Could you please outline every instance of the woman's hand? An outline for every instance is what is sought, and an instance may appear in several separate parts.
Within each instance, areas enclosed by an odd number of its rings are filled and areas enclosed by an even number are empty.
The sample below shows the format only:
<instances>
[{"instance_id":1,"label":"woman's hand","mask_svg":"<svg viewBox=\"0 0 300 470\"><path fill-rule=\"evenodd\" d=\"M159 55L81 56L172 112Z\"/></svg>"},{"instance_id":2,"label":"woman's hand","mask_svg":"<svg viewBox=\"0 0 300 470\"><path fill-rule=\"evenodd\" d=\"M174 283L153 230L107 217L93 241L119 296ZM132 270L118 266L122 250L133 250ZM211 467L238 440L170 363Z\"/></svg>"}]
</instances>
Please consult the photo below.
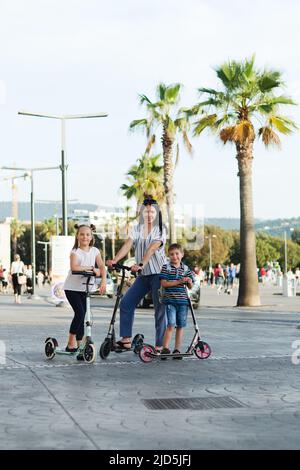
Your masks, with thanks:
<instances>
[{"instance_id":1,"label":"woman's hand","mask_svg":"<svg viewBox=\"0 0 300 470\"><path fill-rule=\"evenodd\" d=\"M131 271L134 273L136 273L142 270L141 266L137 265L139 264L135 264L131 267Z\"/></svg>"},{"instance_id":2,"label":"woman's hand","mask_svg":"<svg viewBox=\"0 0 300 470\"><path fill-rule=\"evenodd\" d=\"M112 269L113 265L116 264L117 264L115 260L107 260L106 264L108 267L108 268Z\"/></svg>"}]
</instances>

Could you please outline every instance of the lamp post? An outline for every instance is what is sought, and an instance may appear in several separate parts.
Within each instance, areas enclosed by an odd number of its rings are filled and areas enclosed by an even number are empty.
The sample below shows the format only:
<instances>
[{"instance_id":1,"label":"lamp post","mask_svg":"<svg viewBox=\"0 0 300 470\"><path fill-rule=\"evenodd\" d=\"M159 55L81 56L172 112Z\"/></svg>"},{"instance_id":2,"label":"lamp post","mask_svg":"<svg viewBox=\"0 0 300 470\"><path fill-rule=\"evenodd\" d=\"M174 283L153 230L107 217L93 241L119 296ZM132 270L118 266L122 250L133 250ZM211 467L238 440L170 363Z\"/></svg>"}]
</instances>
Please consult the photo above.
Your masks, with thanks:
<instances>
[{"instance_id":1,"label":"lamp post","mask_svg":"<svg viewBox=\"0 0 300 470\"><path fill-rule=\"evenodd\" d=\"M57 119L61 121L61 165L60 167L62 175L62 211L63 231L63 235L68 235L67 214L67 199L66 195L67 175L66 155L65 136L65 126L66 120L74 119L93 118L107 117L109 115L106 113L80 114L76 115L54 115L42 113L36 113L28 111L23 110L18 112L18 114L28 116L39 117L44 118Z\"/></svg>"},{"instance_id":2,"label":"lamp post","mask_svg":"<svg viewBox=\"0 0 300 470\"><path fill-rule=\"evenodd\" d=\"M48 245L50 245L50 244L49 240L48 242L41 241L37 241L38 244L40 244L44 245L45 257L45 272L49 273L48 272Z\"/></svg>"},{"instance_id":3,"label":"lamp post","mask_svg":"<svg viewBox=\"0 0 300 470\"><path fill-rule=\"evenodd\" d=\"M34 296L35 292L36 270L36 263L35 240L35 217L34 194L34 174L35 172L60 169L60 167L58 166L56 167L21 168L19 167L1 167L0 169L8 170L23 171L27 172L21 177L29 177L31 181L31 199L30 197L31 203L31 253L32 275L32 298L39 298Z\"/></svg>"},{"instance_id":4,"label":"lamp post","mask_svg":"<svg viewBox=\"0 0 300 470\"><path fill-rule=\"evenodd\" d=\"M209 260L210 258L209 265L209 270L211 273L212 269L212 240L213 238L217 238L217 236L213 234L209 234L208 236L204 236L206 237L204 238L209 240Z\"/></svg>"},{"instance_id":5,"label":"lamp post","mask_svg":"<svg viewBox=\"0 0 300 470\"><path fill-rule=\"evenodd\" d=\"M284 233L284 251L285 265L284 274L287 274L288 270L288 257L287 240L287 231L285 228ZM289 228L290 232L293 232L294 230L294 228L290 228L292 227Z\"/></svg>"}]
</instances>

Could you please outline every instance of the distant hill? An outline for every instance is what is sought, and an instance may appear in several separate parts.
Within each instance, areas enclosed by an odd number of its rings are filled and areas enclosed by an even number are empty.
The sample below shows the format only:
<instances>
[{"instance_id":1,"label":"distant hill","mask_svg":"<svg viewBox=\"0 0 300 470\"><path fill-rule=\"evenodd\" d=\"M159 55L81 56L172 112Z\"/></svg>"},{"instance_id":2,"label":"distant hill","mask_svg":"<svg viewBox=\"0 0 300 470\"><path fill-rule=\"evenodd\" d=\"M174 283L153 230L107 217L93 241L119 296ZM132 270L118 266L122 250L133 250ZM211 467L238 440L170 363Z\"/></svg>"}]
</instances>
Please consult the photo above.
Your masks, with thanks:
<instances>
[{"instance_id":1,"label":"distant hill","mask_svg":"<svg viewBox=\"0 0 300 470\"><path fill-rule=\"evenodd\" d=\"M300 217L296 218L286 219L263 220L255 219L255 225L256 231L260 231L265 232L273 236L282 236L286 229L289 237L291 233L290 228L296 228L300 229ZM40 221L51 218L56 214L61 217L61 203L46 203L38 202L35 204L36 220ZM226 230L239 230L240 224L240 218L206 218L204 221L205 225L214 225ZM24 221L30 221L30 202L19 202L18 205L19 220ZM99 206L92 204L69 203L68 208L68 212L70 216L75 209L82 210L95 211ZM0 202L0 221L11 216L11 202Z\"/></svg>"},{"instance_id":2,"label":"distant hill","mask_svg":"<svg viewBox=\"0 0 300 470\"><path fill-rule=\"evenodd\" d=\"M42 221L46 219L52 218L56 213L58 217L61 217L61 203L41 203L37 202L35 205L35 217L37 221ZM18 219L22 221L30 221L30 202L18 202ZM94 204L90 204L70 203L68 206L68 213L70 214L76 209L94 211L96 210L98 206ZM12 210L11 207L11 202L0 202L0 221L7 217L11 217Z\"/></svg>"},{"instance_id":3,"label":"distant hill","mask_svg":"<svg viewBox=\"0 0 300 470\"><path fill-rule=\"evenodd\" d=\"M239 230L240 224L240 219L236 218L205 218L204 220L204 224L207 225L212 225L217 226L225 230Z\"/></svg>"}]
</instances>

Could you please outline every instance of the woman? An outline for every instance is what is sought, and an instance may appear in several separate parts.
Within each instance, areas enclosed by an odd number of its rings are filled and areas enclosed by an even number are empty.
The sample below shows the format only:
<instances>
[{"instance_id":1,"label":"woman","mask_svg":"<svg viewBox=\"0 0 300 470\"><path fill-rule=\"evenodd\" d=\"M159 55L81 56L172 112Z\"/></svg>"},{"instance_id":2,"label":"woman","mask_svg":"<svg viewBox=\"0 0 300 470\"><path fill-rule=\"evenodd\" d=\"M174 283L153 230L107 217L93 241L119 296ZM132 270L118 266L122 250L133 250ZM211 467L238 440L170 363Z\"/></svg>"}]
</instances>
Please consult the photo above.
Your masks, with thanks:
<instances>
[{"instance_id":1,"label":"woman","mask_svg":"<svg viewBox=\"0 0 300 470\"><path fill-rule=\"evenodd\" d=\"M25 267L23 261L21 261L20 256L16 254L12 263L11 268L12 281L15 299L15 303L21 304L21 294L22 284L26 284Z\"/></svg>"},{"instance_id":2,"label":"woman","mask_svg":"<svg viewBox=\"0 0 300 470\"><path fill-rule=\"evenodd\" d=\"M141 274L123 297L120 304L120 332L121 340L117 342L120 349L130 349L135 309L143 297L150 291L152 292L155 314L156 345L154 349L158 352L162 349L163 339L166 327L165 306L160 303L158 293L160 286L160 281L159 276L162 267L167 261L165 253L166 231L162 224L162 216L156 201L149 197L144 200L140 213L140 219L138 224L134 226L127 240L116 255L114 259L107 262L108 266L111 267L125 257L133 245L135 252L135 257L136 263L131 267L132 272L136 272L141 271Z\"/></svg>"}]
</instances>

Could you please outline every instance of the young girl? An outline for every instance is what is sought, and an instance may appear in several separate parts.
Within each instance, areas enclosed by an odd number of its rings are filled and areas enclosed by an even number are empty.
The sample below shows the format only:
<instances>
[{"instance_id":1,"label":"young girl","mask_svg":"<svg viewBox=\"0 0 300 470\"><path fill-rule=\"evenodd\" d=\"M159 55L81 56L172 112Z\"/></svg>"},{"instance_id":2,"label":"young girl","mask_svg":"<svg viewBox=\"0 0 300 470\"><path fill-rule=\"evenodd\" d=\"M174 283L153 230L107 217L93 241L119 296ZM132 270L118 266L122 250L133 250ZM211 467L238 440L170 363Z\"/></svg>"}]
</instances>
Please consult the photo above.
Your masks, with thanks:
<instances>
[{"instance_id":1,"label":"young girl","mask_svg":"<svg viewBox=\"0 0 300 470\"><path fill-rule=\"evenodd\" d=\"M76 352L84 335L84 321L86 310L86 295L84 281L82 276L72 274L72 271L80 272L87 271L93 271L97 277L101 276L102 279L99 291L102 296L106 290L106 270L99 251L94 245L94 239L92 231L96 230L94 226L81 225L75 227L77 230L75 243L70 256L70 270L64 284L64 288L66 296L74 312L74 317L70 327L68 343L66 349L67 352ZM91 291L96 290L93 277L89 282L94 284L91 288ZM99 269L95 268L96 264Z\"/></svg>"}]
</instances>

